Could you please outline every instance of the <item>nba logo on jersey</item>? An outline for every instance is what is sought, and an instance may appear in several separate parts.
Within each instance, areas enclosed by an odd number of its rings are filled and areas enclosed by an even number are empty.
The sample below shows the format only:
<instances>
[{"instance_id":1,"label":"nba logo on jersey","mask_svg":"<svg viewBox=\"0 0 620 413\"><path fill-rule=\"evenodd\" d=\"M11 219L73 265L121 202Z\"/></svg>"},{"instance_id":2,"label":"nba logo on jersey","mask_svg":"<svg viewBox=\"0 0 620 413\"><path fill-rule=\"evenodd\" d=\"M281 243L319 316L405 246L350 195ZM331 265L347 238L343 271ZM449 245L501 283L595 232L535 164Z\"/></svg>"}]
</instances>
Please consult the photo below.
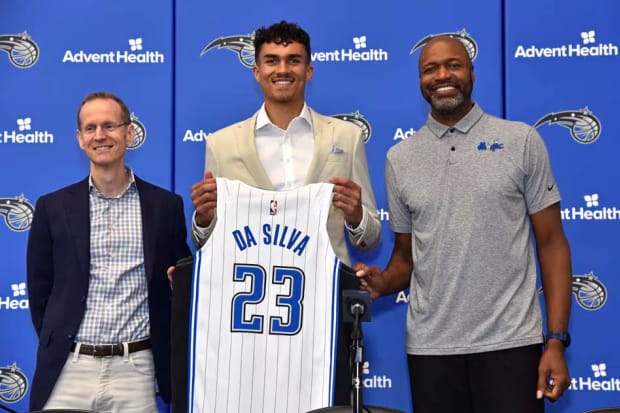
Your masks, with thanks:
<instances>
[{"instance_id":1,"label":"nba logo on jersey","mask_svg":"<svg viewBox=\"0 0 620 413\"><path fill-rule=\"evenodd\" d=\"M271 200L270 203L270 215L275 215L277 214L278 204L277 200Z\"/></svg>"}]
</instances>

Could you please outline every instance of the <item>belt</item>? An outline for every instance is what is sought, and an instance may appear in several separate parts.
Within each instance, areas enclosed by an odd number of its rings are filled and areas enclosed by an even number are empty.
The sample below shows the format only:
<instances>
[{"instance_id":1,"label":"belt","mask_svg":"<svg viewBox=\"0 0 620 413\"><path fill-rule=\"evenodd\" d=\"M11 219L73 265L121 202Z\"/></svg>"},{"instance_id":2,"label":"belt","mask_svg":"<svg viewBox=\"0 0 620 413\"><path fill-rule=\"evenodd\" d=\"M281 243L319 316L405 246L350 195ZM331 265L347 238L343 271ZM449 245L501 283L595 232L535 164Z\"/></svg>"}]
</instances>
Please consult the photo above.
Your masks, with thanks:
<instances>
[{"instance_id":1,"label":"belt","mask_svg":"<svg viewBox=\"0 0 620 413\"><path fill-rule=\"evenodd\" d=\"M79 354L90 355L97 357L124 356L124 347L123 343L116 343L118 344L95 345L81 344L79 350ZM128 353L131 353L151 348L151 342L149 338L141 341L131 342L127 343L128 347ZM71 347L71 351L74 352L77 346L77 343L73 343Z\"/></svg>"}]
</instances>

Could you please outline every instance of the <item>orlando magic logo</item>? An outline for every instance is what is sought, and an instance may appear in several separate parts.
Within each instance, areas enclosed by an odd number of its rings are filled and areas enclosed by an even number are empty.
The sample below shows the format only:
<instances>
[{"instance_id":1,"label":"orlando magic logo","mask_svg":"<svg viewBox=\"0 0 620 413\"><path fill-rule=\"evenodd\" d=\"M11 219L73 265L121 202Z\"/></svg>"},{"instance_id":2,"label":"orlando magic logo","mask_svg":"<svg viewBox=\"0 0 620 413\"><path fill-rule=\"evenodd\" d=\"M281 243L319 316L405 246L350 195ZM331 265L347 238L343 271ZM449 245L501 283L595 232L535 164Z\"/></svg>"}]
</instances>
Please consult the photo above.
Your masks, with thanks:
<instances>
[{"instance_id":1,"label":"orlando magic logo","mask_svg":"<svg viewBox=\"0 0 620 413\"><path fill-rule=\"evenodd\" d=\"M478 51L478 46L476 41L467 33L465 29L460 30L462 31L456 32L447 32L435 34L428 35L422 39L417 42L411 49L410 54L413 54L414 52L430 42L430 40L436 37L442 36L446 36L457 39L463 44L472 62L477 57Z\"/></svg>"},{"instance_id":2,"label":"orlando magic logo","mask_svg":"<svg viewBox=\"0 0 620 413\"><path fill-rule=\"evenodd\" d=\"M221 37L212 41L202 49L200 56L202 56L214 48L221 49L227 49L237 54L240 61L245 67L252 68L255 62L254 37L254 33L246 35L236 35L224 37Z\"/></svg>"},{"instance_id":3,"label":"orlando magic logo","mask_svg":"<svg viewBox=\"0 0 620 413\"><path fill-rule=\"evenodd\" d=\"M595 142L600 136L602 127L599 119L586 107L579 110L566 111L551 113L546 115L536 122L535 126L536 128L546 123L552 125L557 124L570 130L571 135L576 142L583 144L589 144Z\"/></svg>"},{"instance_id":4,"label":"orlando magic logo","mask_svg":"<svg viewBox=\"0 0 620 413\"><path fill-rule=\"evenodd\" d=\"M28 381L26 375L19 369L15 363L13 365L5 367L0 367L0 400L11 403L15 403L23 399L27 392L28 386Z\"/></svg>"},{"instance_id":5,"label":"orlando magic logo","mask_svg":"<svg viewBox=\"0 0 620 413\"><path fill-rule=\"evenodd\" d=\"M364 143L368 142L371 136L372 129L370 124L363 116L359 111L355 111L357 112L346 114L342 114L330 115L332 117L350 122L358 126L362 129Z\"/></svg>"},{"instance_id":6,"label":"orlando magic logo","mask_svg":"<svg viewBox=\"0 0 620 413\"><path fill-rule=\"evenodd\" d=\"M588 311L595 311L601 309L607 301L607 290L604 284L595 276L593 272L581 275L574 275L572 278L572 284L571 289L579 306ZM542 286L538 290L539 293L543 291Z\"/></svg>"},{"instance_id":7,"label":"orlando magic logo","mask_svg":"<svg viewBox=\"0 0 620 413\"><path fill-rule=\"evenodd\" d=\"M30 37L26 32L19 34L12 34L0 35L0 50L4 51L8 54L10 62L15 66L19 68L28 68L34 65L37 61L39 57L39 46Z\"/></svg>"},{"instance_id":8,"label":"orlando magic logo","mask_svg":"<svg viewBox=\"0 0 620 413\"><path fill-rule=\"evenodd\" d=\"M575 296L579 306L586 310L591 311L599 310L606 303L607 297L607 291L605 285L595 276L593 272L589 272L588 274L573 276L572 283L572 292Z\"/></svg>"},{"instance_id":9,"label":"orlando magic logo","mask_svg":"<svg viewBox=\"0 0 620 413\"><path fill-rule=\"evenodd\" d=\"M34 208L23 195L12 198L0 198L0 215L3 215L6 223L9 228L10 229L17 232L21 232L30 228L32 223Z\"/></svg>"},{"instance_id":10,"label":"orlando magic logo","mask_svg":"<svg viewBox=\"0 0 620 413\"><path fill-rule=\"evenodd\" d=\"M135 134L134 140L128 147L128 149L136 149L140 147L144 143L146 139L146 130L145 126L138 118L134 113L131 113L130 118L132 124L134 128Z\"/></svg>"}]
</instances>

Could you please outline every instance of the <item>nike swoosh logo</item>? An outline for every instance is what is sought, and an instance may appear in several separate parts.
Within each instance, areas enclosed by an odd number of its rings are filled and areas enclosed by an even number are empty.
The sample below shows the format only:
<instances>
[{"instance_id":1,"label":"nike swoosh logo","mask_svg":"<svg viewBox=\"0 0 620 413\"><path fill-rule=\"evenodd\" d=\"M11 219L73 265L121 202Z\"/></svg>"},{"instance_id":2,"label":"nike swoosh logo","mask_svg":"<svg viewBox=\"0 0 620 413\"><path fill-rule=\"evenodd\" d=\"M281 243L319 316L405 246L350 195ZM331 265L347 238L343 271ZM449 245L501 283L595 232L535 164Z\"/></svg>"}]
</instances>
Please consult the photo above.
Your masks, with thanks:
<instances>
[{"instance_id":1,"label":"nike swoosh logo","mask_svg":"<svg viewBox=\"0 0 620 413\"><path fill-rule=\"evenodd\" d=\"M550 191L554 188L555 184L553 184L547 187L548 192L549 191Z\"/></svg>"}]
</instances>

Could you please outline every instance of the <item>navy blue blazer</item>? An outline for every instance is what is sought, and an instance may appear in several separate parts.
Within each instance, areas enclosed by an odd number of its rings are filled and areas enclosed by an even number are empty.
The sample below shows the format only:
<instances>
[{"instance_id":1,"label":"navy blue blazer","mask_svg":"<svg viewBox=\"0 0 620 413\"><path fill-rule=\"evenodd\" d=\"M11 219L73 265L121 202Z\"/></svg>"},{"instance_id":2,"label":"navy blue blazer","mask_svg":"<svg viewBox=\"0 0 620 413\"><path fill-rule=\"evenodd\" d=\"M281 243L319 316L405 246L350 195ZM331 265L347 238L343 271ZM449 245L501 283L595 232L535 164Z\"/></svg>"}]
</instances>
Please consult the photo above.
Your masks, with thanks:
<instances>
[{"instance_id":1,"label":"navy blue blazer","mask_svg":"<svg viewBox=\"0 0 620 413\"><path fill-rule=\"evenodd\" d=\"M28 240L27 255L27 279L29 303L33 325L39 338L36 367L30 394L30 410L41 410L49 397L60 374L84 315L90 276L90 231L88 178L39 198L36 205ZM159 392L165 401L171 401L170 359L171 288L165 271L178 260L191 254L187 244L183 202L180 196L135 177L141 206L145 271L148 282L148 297L152 348Z\"/></svg>"}]
</instances>

